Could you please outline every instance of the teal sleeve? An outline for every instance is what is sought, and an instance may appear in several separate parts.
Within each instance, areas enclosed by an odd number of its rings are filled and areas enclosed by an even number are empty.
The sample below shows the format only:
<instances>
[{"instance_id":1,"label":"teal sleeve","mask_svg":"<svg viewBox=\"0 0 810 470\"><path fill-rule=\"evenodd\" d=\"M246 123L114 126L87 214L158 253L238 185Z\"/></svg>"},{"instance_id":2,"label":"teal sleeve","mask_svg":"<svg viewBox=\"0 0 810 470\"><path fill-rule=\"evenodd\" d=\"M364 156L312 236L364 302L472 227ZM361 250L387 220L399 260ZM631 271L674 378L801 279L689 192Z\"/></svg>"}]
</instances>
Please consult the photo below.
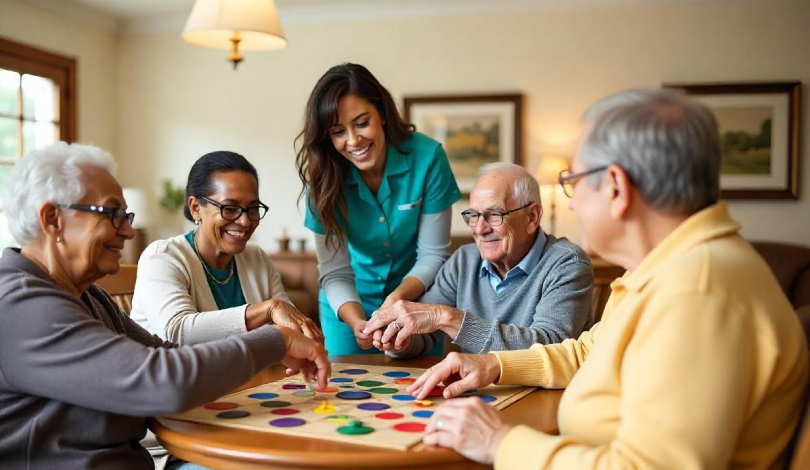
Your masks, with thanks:
<instances>
[{"instance_id":1,"label":"teal sleeve","mask_svg":"<svg viewBox=\"0 0 810 470\"><path fill-rule=\"evenodd\" d=\"M311 210L310 201L310 194L309 196L310 189L308 186L306 189L304 201L305 209L305 227L317 234L324 235L325 233L325 229L317 215Z\"/></svg>"},{"instance_id":2,"label":"teal sleeve","mask_svg":"<svg viewBox=\"0 0 810 470\"><path fill-rule=\"evenodd\" d=\"M461 198L461 194L452 171L446 154L440 144L436 149L434 154L426 176L427 181L422 211L423 214L432 214L439 213L445 210Z\"/></svg>"}]
</instances>

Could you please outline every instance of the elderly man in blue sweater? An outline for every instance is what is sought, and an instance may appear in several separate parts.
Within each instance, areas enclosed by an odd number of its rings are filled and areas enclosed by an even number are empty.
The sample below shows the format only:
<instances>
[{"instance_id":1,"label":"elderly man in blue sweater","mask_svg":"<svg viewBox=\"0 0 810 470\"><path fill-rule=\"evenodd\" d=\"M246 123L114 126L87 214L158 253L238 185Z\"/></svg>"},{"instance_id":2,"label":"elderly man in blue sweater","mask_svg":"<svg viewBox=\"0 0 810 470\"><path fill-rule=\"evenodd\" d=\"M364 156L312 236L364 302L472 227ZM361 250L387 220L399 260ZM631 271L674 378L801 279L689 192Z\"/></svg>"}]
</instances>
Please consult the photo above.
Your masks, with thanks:
<instances>
[{"instance_id":1,"label":"elderly man in blue sweater","mask_svg":"<svg viewBox=\"0 0 810 470\"><path fill-rule=\"evenodd\" d=\"M440 339L443 331L465 353L482 353L495 350L525 349L536 343L549 344L576 337L591 326L591 295L593 273L589 258L579 247L565 239L545 234L540 227L542 212L538 182L522 166L500 162L484 166L471 193L471 208L461 213L476 243L463 246L455 252L440 270L434 283L417 302L400 301L375 313L364 331L373 335L375 346L396 357L413 357L429 351Z\"/></svg>"}]
</instances>

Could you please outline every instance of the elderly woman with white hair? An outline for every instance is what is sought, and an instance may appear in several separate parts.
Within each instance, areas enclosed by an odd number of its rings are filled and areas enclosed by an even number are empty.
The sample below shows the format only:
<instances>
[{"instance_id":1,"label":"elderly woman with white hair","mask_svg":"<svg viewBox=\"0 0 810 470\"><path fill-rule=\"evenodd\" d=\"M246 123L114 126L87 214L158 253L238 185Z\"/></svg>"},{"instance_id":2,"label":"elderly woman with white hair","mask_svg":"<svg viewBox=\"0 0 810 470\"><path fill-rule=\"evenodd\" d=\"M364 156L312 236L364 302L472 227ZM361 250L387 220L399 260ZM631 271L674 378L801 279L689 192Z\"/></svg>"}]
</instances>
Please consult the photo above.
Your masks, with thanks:
<instances>
[{"instance_id":1,"label":"elderly woman with white hair","mask_svg":"<svg viewBox=\"0 0 810 470\"><path fill-rule=\"evenodd\" d=\"M301 370L307 378L316 375L320 386L325 386L330 368L322 345L289 328L265 325L247 333L193 347L178 347L146 332L128 317L94 281L118 271L123 243L133 237L133 214L127 211L120 186L112 175L115 165L109 154L95 147L60 142L33 152L19 161L12 173L5 205L10 231L23 248L5 250L0 261L0 395L0 460L3 468L118 469L153 469L152 458L138 442L146 434L146 417L168 415L211 401L240 385L269 364L284 362L292 373Z\"/></svg>"}]
</instances>

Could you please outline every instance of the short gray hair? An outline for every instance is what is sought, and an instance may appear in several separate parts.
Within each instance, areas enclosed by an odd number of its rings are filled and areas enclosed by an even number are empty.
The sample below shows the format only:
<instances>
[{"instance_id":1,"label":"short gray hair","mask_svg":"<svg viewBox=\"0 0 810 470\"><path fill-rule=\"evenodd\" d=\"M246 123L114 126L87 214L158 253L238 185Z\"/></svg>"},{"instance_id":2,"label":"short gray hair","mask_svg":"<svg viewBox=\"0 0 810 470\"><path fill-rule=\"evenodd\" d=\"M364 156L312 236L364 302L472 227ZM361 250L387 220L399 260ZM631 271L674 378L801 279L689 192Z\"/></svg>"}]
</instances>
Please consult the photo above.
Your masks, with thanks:
<instances>
[{"instance_id":1,"label":"short gray hair","mask_svg":"<svg viewBox=\"0 0 810 470\"><path fill-rule=\"evenodd\" d=\"M514 163L504 162L493 162L482 166L479 170L479 178L489 173L496 172L504 173L514 178L515 181L512 190L512 196L519 206L524 206L530 203L541 203L539 182L523 167Z\"/></svg>"},{"instance_id":2,"label":"short gray hair","mask_svg":"<svg viewBox=\"0 0 810 470\"><path fill-rule=\"evenodd\" d=\"M580 147L580 160L585 170L615 164L627 173L643 200L652 207L673 213L692 214L717 202L720 191L719 183L721 156L719 132L714 115L706 106L688 99L681 93L673 90L648 88L626 91L608 97L598 102L585 112L583 119L588 125ZM592 176L589 183L595 187L601 179Z\"/></svg>"},{"instance_id":3,"label":"short gray hair","mask_svg":"<svg viewBox=\"0 0 810 470\"><path fill-rule=\"evenodd\" d=\"M37 212L46 201L61 204L73 204L85 195L85 182L83 176L87 167L99 168L113 175L116 163L108 152L93 146L58 142L31 152L17 162L10 176L3 209L7 212L9 230L17 242L22 246L37 238L41 232Z\"/></svg>"}]
</instances>

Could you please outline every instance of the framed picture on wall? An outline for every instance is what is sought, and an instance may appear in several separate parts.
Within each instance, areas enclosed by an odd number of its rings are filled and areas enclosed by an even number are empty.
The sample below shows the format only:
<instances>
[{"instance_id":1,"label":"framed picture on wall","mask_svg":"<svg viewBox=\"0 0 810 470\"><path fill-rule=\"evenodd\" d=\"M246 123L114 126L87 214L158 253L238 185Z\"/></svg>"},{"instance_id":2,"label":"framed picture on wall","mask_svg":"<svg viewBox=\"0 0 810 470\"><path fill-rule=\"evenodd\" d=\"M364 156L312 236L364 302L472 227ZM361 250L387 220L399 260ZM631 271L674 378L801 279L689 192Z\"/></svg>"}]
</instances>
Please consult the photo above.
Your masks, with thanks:
<instances>
[{"instance_id":1,"label":"framed picture on wall","mask_svg":"<svg viewBox=\"0 0 810 470\"><path fill-rule=\"evenodd\" d=\"M409 96L404 98L404 107L405 119L416 126L417 130L440 142L447 153L451 167L464 197L468 197L481 166L490 162L504 161L522 164L522 94L483 94L481 95L449 95Z\"/></svg>"},{"instance_id":2,"label":"framed picture on wall","mask_svg":"<svg viewBox=\"0 0 810 470\"><path fill-rule=\"evenodd\" d=\"M722 150L721 185L722 197L728 199L797 199L799 182L800 106L800 82L776 82L768 83L688 84L664 84L665 87L678 89L707 105L713 112L718 121Z\"/></svg>"}]
</instances>

